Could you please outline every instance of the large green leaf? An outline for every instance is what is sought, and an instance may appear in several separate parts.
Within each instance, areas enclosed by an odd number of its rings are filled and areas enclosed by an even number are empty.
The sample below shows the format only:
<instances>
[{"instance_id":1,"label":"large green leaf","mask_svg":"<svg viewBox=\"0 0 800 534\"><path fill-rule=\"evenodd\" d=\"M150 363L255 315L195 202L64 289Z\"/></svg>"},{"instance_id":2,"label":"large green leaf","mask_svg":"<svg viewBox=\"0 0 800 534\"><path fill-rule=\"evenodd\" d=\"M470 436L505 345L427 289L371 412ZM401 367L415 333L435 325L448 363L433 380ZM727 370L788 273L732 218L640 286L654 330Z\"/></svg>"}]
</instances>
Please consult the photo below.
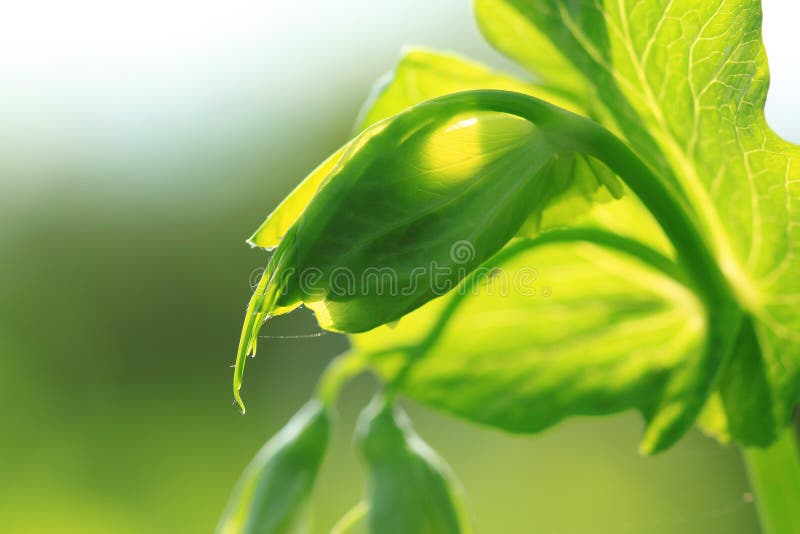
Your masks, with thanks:
<instances>
[{"instance_id":1,"label":"large green leaf","mask_svg":"<svg viewBox=\"0 0 800 534\"><path fill-rule=\"evenodd\" d=\"M763 111L768 84L768 70L760 33L761 13L759 0L676 1L582 0L567 2L552 0L476 0L476 9L483 34L498 48L540 76L552 89L567 91L591 99L595 118L620 134L686 201L745 310L752 316L753 342L747 368L760 369L769 383L775 419L784 424L800 394L800 292L800 150L777 137L766 124ZM728 409L749 397L748 384L724 384L720 388L739 391L738 401L729 400ZM746 440L756 438L751 434L733 434Z\"/></svg>"},{"instance_id":2,"label":"large green leaf","mask_svg":"<svg viewBox=\"0 0 800 534\"><path fill-rule=\"evenodd\" d=\"M390 381L400 373L399 387L414 399L485 424L513 432L536 432L570 415L598 415L636 408L650 421L659 409L681 410L686 405L702 401L692 389L691 379L702 353L705 322L703 309L691 292L669 276L618 251L584 241L550 241L542 239L515 243L493 262L488 277L477 275L451 295L433 302L401 320L396 327L383 327L352 338L357 350L372 355L373 364ZM650 428L641 446L648 452L661 446L663 427ZM417 357L405 376L399 371Z\"/></svg>"}]
</instances>

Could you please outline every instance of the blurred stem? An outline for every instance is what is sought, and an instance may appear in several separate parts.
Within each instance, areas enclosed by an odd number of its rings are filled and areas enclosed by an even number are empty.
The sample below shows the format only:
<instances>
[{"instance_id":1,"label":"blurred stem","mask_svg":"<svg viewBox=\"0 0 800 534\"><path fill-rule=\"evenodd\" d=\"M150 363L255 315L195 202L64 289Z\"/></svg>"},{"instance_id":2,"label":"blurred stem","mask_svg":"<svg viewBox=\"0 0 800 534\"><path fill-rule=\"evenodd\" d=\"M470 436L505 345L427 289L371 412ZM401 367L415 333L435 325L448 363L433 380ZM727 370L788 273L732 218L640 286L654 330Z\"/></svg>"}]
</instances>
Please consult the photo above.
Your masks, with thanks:
<instances>
[{"instance_id":1,"label":"blurred stem","mask_svg":"<svg viewBox=\"0 0 800 534\"><path fill-rule=\"evenodd\" d=\"M767 448L752 448L742 449L750 482L755 494L755 501L764 534L800 533L800 459L797 440L793 427L790 427L779 440Z\"/></svg>"},{"instance_id":2,"label":"blurred stem","mask_svg":"<svg viewBox=\"0 0 800 534\"><path fill-rule=\"evenodd\" d=\"M330 362L324 371L317 386L317 397L327 406L331 407L335 405L337 399L342 386L350 379L361 372L365 368L366 364L365 358L361 357L358 353L344 353Z\"/></svg>"},{"instance_id":3,"label":"blurred stem","mask_svg":"<svg viewBox=\"0 0 800 534\"><path fill-rule=\"evenodd\" d=\"M330 534L349 534L357 524L364 519L368 511L368 507L366 502L360 501L339 520L333 527L330 532Z\"/></svg>"},{"instance_id":4,"label":"blurred stem","mask_svg":"<svg viewBox=\"0 0 800 534\"><path fill-rule=\"evenodd\" d=\"M363 353L357 352L348 352L341 355L332 360L323 372L317 386L316 395L325 405L331 407L335 405L342 387L351 379L368 368L371 359L395 353L408 351L409 347L395 347L376 351Z\"/></svg>"}]
</instances>

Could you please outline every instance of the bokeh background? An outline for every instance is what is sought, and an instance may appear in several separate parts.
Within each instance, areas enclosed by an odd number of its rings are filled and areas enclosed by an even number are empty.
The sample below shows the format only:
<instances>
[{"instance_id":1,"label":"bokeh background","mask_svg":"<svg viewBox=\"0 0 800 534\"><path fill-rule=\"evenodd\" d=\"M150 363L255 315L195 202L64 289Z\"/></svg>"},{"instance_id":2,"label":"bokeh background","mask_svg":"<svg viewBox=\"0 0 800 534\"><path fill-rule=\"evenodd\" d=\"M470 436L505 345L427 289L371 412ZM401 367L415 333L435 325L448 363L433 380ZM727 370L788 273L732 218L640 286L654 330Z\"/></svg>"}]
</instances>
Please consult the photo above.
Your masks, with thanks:
<instances>
[{"instance_id":1,"label":"bokeh background","mask_svg":"<svg viewBox=\"0 0 800 534\"><path fill-rule=\"evenodd\" d=\"M356 113L372 82L390 67L404 44L423 44L464 53L500 68L515 69L481 42L468 0L394 0L390 2L167 1L109 2L5 2L0 9L0 533L210 533L241 470L264 441L307 399L324 364L347 346L339 336L263 340L259 357L248 365L245 390L249 411L243 418L231 404L231 365L253 270L264 265L265 255L246 246L243 241L294 184L347 138ZM515 438L460 422L408 403L419 432L448 459L463 483L478 533L756 533L758 528L738 450L719 446L694 431L666 455L645 459L635 453L642 422L635 415L572 420L538 437ZM360 497L364 476L350 442L354 418L375 387L369 376L348 387L316 497L315 532L323 532ZM767 41L774 79L768 110L770 121L783 136L800 141L800 75L795 22L800 9L787 1L769 0L766 6ZM297 313L269 325L268 335L293 336L317 332L313 317Z\"/></svg>"}]
</instances>

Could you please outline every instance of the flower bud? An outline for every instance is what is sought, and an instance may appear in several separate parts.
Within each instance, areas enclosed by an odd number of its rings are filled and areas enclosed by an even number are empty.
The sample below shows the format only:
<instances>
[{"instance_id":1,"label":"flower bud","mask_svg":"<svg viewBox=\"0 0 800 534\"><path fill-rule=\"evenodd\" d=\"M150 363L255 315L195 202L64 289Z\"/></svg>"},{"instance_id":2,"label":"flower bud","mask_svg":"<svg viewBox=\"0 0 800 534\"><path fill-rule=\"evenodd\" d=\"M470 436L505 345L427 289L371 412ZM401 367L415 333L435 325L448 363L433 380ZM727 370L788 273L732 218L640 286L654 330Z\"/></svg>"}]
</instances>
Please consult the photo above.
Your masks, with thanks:
<instances>
[{"instance_id":1,"label":"flower bud","mask_svg":"<svg viewBox=\"0 0 800 534\"><path fill-rule=\"evenodd\" d=\"M245 470L235 488L217 529L217 534L283 534L304 532L307 521L307 503L327 444L329 431L329 417L319 401L311 401L302 408L281 431L266 443Z\"/></svg>"},{"instance_id":2,"label":"flower bud","mask_svg":"<svg viewBox=\"0 0 800 534\"><path fill-rule=\"evenodd\" d=\"M423 114L417 107L365 132L365 141L356 140L345 152L275 252L287 258L277 306L289 308L302 301L315 311L322 327L345 332L360 332L394 321L428 301L453 289L463 278L507 243L526 219L564 187L558 180L542 179L542 173L557 159L553 148L535 125L518 117L496 112L453 113L430 105Z\"/></svg>"},{"instance_id":3,"label":"flower bud","mask_svg":"<svg viewBox=\"0 0 800 534\"><path fill-rule=\"evenodd\" d=\"M564 156L564 148L554 148L560 130L546 127L508 113L484 110L474 94L464 93L420 104L368 128L318 168L273 213L251 239L251 243L271 249L281 236L269 265L250 302L237 356L234 384L234 396L244 410L239 394L246 355L255 354L258 332L264 319L305 304L313 310L323 329L352 333L363 332L396 320L450 290L509 241L527 219L540 212L570 185L571 175L550 171ZM558 121L562 112L537 102L542 121ZM501 101L514 96L500 95Z\"/></svg>"},{"instance_id":4,"label":"flower bud","mask_svg":"<svg viewBox=\"0 0 800 534\"><path fill-rule=\"evenodd\" d=\"M367 496L368 518L370 532L384 534L404 534L412 532L446 534L457 534L471 531L469 525L462 513L459 491L446 464L438 456L413 430L407 417L400 409L374 400L359 417L358 436L362 453L369 469Z\"/></svg>"}]
</instances>

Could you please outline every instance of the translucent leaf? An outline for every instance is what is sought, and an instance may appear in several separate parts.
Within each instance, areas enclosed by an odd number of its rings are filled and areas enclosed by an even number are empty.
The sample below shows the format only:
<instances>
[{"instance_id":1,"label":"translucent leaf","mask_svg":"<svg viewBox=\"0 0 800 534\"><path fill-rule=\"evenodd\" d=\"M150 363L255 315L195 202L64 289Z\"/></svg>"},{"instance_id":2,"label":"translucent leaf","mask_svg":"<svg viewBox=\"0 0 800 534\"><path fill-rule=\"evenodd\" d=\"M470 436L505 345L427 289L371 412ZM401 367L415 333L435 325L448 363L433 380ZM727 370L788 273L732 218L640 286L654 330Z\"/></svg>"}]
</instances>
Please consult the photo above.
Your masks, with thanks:
<instances>
[{"instance_id":1,"label":"translucent leaf","mask_svg":"<svg viewBox=\"0 0 800 534\"><path fill-rule=\"evenodd\" d=\"M684 198L747 314L751 332L741 339L751 341L751 354L741 355L748 363L732 361L731 367L757 369L767 382L772 406L768 418L783 427L800 397L800 268L800 149L782 140L765 124L764 107L769 79L766 57L761 37L761 9L759 0L721 0L713 2L673 2L666 0L643 2L615 2L536 0L476 0L476 10L481 29L492 44L539 76L552 90L569 92L587 99L596 119L622 136ZM751 402L746 395L731 396L740 387L726 382L743 382L735 373L724 372L720 386L728 415ZM733 436L743 441L761 443L774 438L778 432L765 426L757 429L731 425Z\"/></svg>"},{"instance_id":2,"label":"translucent leaf","mask_svg":"<svg viewBox=\"0 0 800 534\"><path fill-rule=\"evenodd\" d=\"M395 328L384 327L352 337L355 347L364 354L374 354L373 363L388 381L399 380L399 388L416 400L484 424L512 432L530 433L542 430L569 416L606 414L637 408L650 424L641 447L648 452L661 449L679 437L681 432L665 428L656 418L662 413L685 413L683 430L693 422L693 409L705 403L703 392L695 387L705 370L701 363L705 331L705 311L690 291L651 265L631 260L631 256L589 243L538 242L520 242L503 251L480 278L472 279L446 298L435 301L402 319ZM410 362L406 375L401 371Z\"/></svg>"}]
</instances>

